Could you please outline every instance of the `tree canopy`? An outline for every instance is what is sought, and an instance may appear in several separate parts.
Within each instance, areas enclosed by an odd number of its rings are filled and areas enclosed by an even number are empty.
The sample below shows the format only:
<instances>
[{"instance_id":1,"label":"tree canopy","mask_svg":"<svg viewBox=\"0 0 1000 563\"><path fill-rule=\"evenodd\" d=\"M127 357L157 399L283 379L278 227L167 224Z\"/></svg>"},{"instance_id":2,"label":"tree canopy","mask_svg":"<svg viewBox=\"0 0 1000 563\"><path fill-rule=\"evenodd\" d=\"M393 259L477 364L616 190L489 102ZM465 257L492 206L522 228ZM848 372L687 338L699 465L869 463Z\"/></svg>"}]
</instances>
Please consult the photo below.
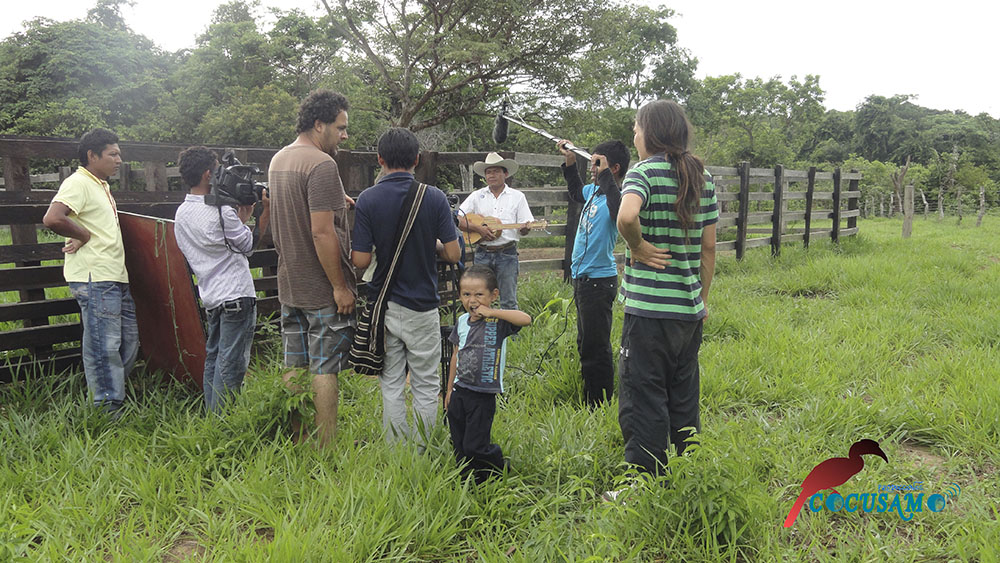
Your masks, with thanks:
<instances>
[{"instance_id":1,"label":"tree canopy","mask_svg":"<svg viewBox=\"0 0 1000 563\"><path fill-rule=\"evenodd\" d=\"M1000 185L1000 121L988 115L934 110L916 105L910 95L869 96L852 111L826 110L820 77L745 77L740 74L695 78L698 62L672 24L675 14L670 8L639 6L620 0L351 0L322 0L322 13L313 16L296 10L262 9L256 0L233 0L218 7L194 47L169 53L130 29L120 10L129 0L98 0L84 19L60 22L39 18L0 42L0 134L76 136L95 126L107 126L134 140L279 146L292 140L298 102L313 88L326 87L343 92L352 102L349 148L368 148L388 125L416 130L424 146L438 150L504 149L555 152L547 141L512 127L509 144L494 148L488 134L500 99L512 98L518 113L545 128L587 146L615 137L630 145L633 111L648 100L671 97L685 105L696 128L696 152L710 164L730 165L745 159L755 166L868 166L875 176L910 159L914 165L908 177L932 187L942 180L957 147L955 182L970 188Z\"/></svg>"}]
</instances>

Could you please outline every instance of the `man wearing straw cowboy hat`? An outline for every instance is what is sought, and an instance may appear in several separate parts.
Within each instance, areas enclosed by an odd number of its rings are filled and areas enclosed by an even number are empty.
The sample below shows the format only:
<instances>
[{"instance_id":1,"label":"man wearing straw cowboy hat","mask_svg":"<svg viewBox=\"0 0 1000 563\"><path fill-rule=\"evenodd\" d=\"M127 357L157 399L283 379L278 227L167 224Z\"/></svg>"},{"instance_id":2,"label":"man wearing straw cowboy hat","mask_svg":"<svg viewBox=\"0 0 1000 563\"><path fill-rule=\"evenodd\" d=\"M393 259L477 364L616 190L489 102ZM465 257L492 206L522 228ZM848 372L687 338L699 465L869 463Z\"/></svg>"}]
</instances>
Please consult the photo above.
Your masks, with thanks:
<instances>
[{"instance_id":1,"label":"man wearing straw cowboy hat","mask_svg":"<svg viewBox=\"0 0 1000 563\"><path fill-rule=\"evenodd\" d=\"M488 265L496 274L500 291L500 309L517 309L516 283L519 270L517 244L520 236L529 233L529 225L534 219L524 194L506 185L507 178L516 173L518 165L513 159L505 159L495 152L490 152L484 161L474 162L473 169L475 173L485 178L487 186L473 192L460 206L461 214L459 227L463 232L480 234L481 240L475 249L474 263ZM500 224L511 225L518 224L520 228L495 231L480 223L467 220L470 213L498 219Z\"/></svg>"}]
</instances>

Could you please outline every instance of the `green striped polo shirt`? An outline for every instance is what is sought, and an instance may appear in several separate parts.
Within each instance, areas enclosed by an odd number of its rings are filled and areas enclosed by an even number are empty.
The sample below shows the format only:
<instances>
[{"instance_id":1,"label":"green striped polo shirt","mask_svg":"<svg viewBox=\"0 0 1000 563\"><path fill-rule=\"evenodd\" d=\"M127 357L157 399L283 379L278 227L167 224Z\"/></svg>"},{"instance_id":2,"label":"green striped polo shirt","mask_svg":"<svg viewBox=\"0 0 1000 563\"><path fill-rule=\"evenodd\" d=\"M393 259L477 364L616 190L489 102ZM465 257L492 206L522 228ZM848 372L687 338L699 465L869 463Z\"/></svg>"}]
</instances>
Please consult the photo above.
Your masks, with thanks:
<instances>
[{"instance_id":1,"label":"green striped polo shirt","mask_svg":"<svg viewBox=\"0 0 1000 563\"><path fill-rule=\"evenodd\" d=\"M643 199L639 215L642 237L657 247L670 249L670 265L661 271L631 259L630 252L626 252L625 274L622 289L625 299L625 313L638 316L693 321L703 318L706 314L700 294L701 235L704 227L717 222L719 214L714 184L710 174L705 173L706 182L702 190L699 208L692 218L694 226L685 233L675 210L678 187L678 175L661 153L637 164L626 176L622 194L635 193Z\"/></svg>"}]
</instances>

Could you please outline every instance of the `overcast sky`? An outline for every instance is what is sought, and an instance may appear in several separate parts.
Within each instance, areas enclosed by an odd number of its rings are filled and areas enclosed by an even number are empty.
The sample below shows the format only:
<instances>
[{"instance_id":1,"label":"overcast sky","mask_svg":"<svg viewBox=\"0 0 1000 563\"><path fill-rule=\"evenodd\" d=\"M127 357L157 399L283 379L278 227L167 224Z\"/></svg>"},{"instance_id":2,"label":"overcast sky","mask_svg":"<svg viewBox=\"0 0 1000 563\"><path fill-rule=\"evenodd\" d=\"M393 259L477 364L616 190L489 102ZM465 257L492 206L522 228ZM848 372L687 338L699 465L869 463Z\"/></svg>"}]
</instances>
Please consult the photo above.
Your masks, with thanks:
<instances>
[{"instance_id":1,"label":"overcast sky","mask_svg":"<svg viewBox=\"0 0 1000 563\"><path fill-rule=\"evenodd\" d=\"M745 77L799 76L819 74L827 109L852 110L869 95L913 94L917 104L934 109L963 110L973 115L984 111L1000 119L1000 79L994 69L1000 49L997 28L1000 24L1000 4L992 1L952 0L947 2L919 0L839 0L833 3L804 0L675 0L663 3L679 13L673 20L680 43L699 59L698 77L740 73ZM194 46L195 37L204 31L219 0L136 0L134 7L124 9L125 21L137 32L147 36L163 48L171 51ZM84 0L5 1L0 26L2 38L22 29L21 22L39 16L60 20L82 18L95 2ZM262 0L262 5L301 9L318 15L318 0ZM648 4L658 4L657 0L644 0Z\"/></svg>"}]
</instances>

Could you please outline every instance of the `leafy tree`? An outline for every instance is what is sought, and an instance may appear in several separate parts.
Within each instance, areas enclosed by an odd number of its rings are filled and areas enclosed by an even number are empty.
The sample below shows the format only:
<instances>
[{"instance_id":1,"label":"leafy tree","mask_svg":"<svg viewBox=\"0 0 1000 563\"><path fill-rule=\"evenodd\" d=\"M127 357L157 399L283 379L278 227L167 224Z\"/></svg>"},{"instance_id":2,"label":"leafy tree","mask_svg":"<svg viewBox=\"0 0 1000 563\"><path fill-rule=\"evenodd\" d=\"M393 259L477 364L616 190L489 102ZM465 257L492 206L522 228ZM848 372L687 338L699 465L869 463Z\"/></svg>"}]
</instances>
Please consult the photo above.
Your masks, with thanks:
<instances>
[{"instance_id":1,"label":"leafy tree","mask_svg":"<svg viewBox=\"0 0 1000 563\"><path fill-rule=\"evenodd\" d=\"M666 98L683 102L695 87L694 74L698 60L687 50L677 46L677 30L668 22L676 13L669 8L608 4L590 18L588 24L591 28L586 35L592 43L587 48L573 56L573 64L565 68L570 78L566 83L565 93L590 109L625 108L637 109L642 103L652 100Z\"/></svg>"},{"instance_id":2,"label":"leafy tree","mask_svg":"<svg viewBox=\"0 0 1000 563\"><path fill-rule=\"evenodd\" d=\"M132 128L151 118L164 91L164 84L172 68L170 62L150 40L129 30L117 14L116 7L122 2L103 2L90 12L88 19L59 22L38 18L28 23L24 31L13 34L0 43L0 131L25 135L81 135L86 129L99 125L112 128L127 138Z\"/></svg>"},{"instance_id":3,"label":"leafy tree","mask_svg":"<svg viewBox=\"0 0 1000 563\"><path fill-rule=\"evenodd\" d=\"M485 103L495 100L507 89L520 87L549 88L561 86L568 76L563 69L571 62L570 56L586 44L584 32L591 13L602 4L596 0L499 0L495 2L472 0L400 0L390 3L340 0L337 4L322 0L330 16L330 22L352 53L349 63L384 103L374 109L393 125L407 127L416 131L481 111Z\"/></svg>"},{"instance_id":4,"label":"leafy tree","mask_svg":"<svg viewBox=\"0 0 1000 563\"><path fill-rule=\"evenodd\" d=\"M814 162L822 162L837 163L842 162L850 155L850 149L853 138L853 112L845 112L833 110L828 110L818 124L811 138L804 143L802 149L805 157Z\"/></svg>"},{"instance_id":5,"label":"leafy tree","mask_svg":"<svg viewBox=\"0 0 1000 563\"><path fill-rule=\"evenodd\" d=\"M745 79L739 74L705 78L688 100L688 109L691 119L700 129L703 139L701 147L706 148L706 157L718 162L732 162L746 160L757 166L768 166L792 161L812 137L823 114L823 92L818 83L818 77L810 75L800 82L794 75L786 86L777 76L767 80L759 78Z\"/></svg>"},{"instance_id":6,"label":"leafy tree","mask_svg":"<svg viewBox=\"0 0 1000 563\"><path fill-rule=\"evenodd\" d=\"M295 138L295 127L299 100L277 86L269 85L236 94L228 99L222 104L208 110L196 131L197 139L207 143L226 143L235 145L280 147L290 143Z\"/></svg>"},{"instance_id":7,"label":"leafy tree","mask_svg":"<svg viewBox=\"0 0 1000 563\"><path fill-rule=\"evenodd\" d=\"M342 63L338 56L342 42L326 18L313 18L297 10L288 11L272 10L277 19L273 26L266 34L268 45L268 58L275 71L276 79L283 89L296 98L303 98L327 77L335 73Z\"/></svg>"}]
</instances>

